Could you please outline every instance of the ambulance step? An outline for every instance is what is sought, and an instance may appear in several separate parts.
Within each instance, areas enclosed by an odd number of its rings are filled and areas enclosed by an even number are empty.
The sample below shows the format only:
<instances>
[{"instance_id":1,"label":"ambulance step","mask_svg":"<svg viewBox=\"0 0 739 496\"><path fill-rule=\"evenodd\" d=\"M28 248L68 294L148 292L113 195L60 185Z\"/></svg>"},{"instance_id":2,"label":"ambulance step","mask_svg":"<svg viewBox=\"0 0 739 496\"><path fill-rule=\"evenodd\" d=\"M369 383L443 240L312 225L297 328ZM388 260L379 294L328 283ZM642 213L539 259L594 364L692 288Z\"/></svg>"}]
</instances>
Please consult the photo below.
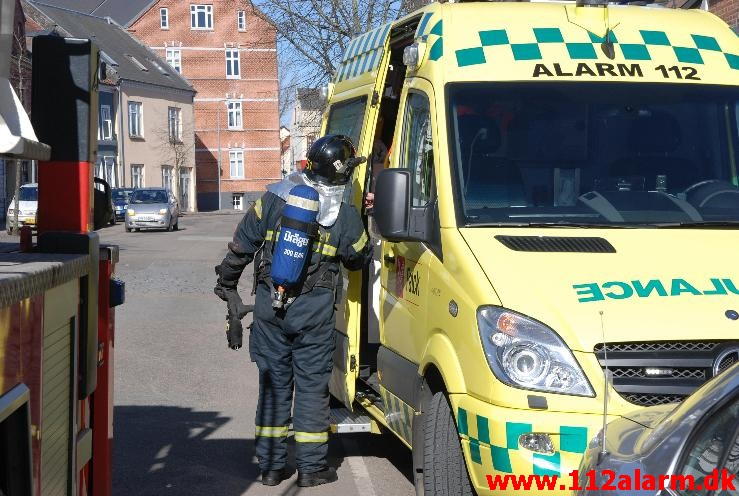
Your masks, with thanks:
<instances>
[{"instance_id":1,"label":"ambulance step","mask_svg":"<svg viewBox=\"0 0 739 496\"><path fill-rule=\"evenodd\" d=\"M345 408L332 408L330 411L330 423L331 431L335 433L347 433L372 432L372 424L371 419L367 415L351 411Z\"/></svg>"}]
</instances>

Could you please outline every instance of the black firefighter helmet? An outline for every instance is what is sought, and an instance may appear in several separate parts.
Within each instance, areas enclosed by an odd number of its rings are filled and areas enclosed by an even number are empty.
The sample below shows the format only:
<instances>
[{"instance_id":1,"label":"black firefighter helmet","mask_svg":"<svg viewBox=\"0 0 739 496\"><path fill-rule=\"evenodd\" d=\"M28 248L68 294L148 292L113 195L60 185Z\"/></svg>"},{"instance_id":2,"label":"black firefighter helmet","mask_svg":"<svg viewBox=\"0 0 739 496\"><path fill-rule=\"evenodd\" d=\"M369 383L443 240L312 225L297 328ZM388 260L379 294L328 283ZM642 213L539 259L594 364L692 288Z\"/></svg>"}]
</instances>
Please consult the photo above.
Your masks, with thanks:
<instances>
[{"instance_id":1,"label":"black firefighter helmet","mask_svg":"<svg viewBox=\"0 0 739 496\"><path fill-rule=\"evenodd\" d=\"M346 184L350 179L353 168L366 160L362 158L356 158L356 152L354 146L349 138L343 135L326 135L315 141L308 151L306 173L310 179L324 184L339 185Z\"/></svg>"}]
</instances>

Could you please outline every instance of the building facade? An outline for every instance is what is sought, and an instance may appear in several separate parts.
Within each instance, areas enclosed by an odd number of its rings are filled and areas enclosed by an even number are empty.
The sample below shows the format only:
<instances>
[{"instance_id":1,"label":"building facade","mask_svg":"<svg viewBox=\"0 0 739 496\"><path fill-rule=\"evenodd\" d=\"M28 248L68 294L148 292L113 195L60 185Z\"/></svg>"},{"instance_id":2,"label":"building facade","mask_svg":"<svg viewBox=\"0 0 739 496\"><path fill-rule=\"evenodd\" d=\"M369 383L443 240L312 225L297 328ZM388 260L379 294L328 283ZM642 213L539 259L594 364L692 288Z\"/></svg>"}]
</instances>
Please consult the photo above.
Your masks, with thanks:
<instances>
[{"instance_id":1,"label":"building facade","mask_svg":"<svg viewBox=\"0 0 739 496\"><path fill-rule=\"evenodd\" d=\"M176 0L160 0L150 3L140 15L128 23L129 31L164 59L190 82L197 91L194 104L198 203L200 210L243 209L246 203L261 195L266 185L281 178L276 40L276 29L246 0L199 0L191 2Z\"/></svg>"},{"instance_id":2,"label":"building facade","mask_svg":"<svg viewBox=\"0 0 739 496\"><path fill-rule=\"evenodd\" d=\"M299 171L306 167L308 150L319 135L324 104L320 96L320 90L316 88L297 88L290 130L292 157L292 171Z\"/></svg>"},{"instance_id":3,"label":"building facade","mask_svg":"<svg viewBox=\"0 0 739 496\"><path fill-rule=\"evenodd\" d=\"M92 37L101 49L101 59L108 66L108 73L99 86L98 142L95 175L105 180L113 187L133 187L160 186L171 190L179 200L182 211L197 211L195 185L196 181L193 101L195 92L188 82L163 60L110 19L39 3L23 1L27 19L46 32L56 32L63 36Z\"/></svg>"}]
</instances>

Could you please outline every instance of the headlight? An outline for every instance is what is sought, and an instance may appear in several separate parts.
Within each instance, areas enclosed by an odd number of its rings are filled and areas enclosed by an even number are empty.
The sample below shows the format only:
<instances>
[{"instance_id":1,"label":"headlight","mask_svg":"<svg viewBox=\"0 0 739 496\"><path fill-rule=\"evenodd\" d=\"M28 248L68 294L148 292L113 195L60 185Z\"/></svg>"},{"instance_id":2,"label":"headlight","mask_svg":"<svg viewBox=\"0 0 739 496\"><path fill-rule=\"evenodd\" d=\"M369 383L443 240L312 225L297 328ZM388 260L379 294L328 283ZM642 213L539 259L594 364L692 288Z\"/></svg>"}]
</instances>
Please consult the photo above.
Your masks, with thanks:
<instances>
[{"instance_id":1,"label":"headlight","mask_svg":"<svg viewBox=\"0 0 739 496\"><path fill-rule=\"evenodd\" d=\"M477 313L478 327L486 356L492 371L499 380L510 386L539 391L593 397L593 390L571 351L554 331L542 324L522 315L497 307L481 307Z\"/></svg>"},{"instance_id":2,"label":"headlight","mask_svg":"<svg viewBox=\"0 0 739 496\"><path fill-rule=\"evenodd\" d=\"M159 210L159 215L165 215L168 211L168 210L163 208Z\"/></svg>"},{"instance_id":3,"label":"headlight","mask_svg":"<svg viewBox=\"0 0 739 496\"><path fill-rule=\"evenodd\" d=\"M135 215L135 210L133 209L128 209L127 212L129 216L135 216L136 214Z\"/></svg>"}]
</instances>

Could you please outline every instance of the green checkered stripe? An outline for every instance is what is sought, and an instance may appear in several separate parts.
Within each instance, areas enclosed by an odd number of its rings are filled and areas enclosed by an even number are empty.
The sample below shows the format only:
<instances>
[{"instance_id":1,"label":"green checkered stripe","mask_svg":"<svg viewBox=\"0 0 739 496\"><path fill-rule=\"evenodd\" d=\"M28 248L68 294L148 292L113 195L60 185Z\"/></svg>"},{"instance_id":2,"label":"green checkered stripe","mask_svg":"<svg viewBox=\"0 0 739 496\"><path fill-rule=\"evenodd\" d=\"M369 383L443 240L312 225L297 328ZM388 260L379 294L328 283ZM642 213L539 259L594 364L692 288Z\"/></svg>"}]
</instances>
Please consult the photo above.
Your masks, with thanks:
<instances>
[{"instance_id":1,"label":"green checkered stripe","mask_svg":"<svg viewBox=\"0 0 739 496\"><path fill-rule=\"evenodd\" d=\"M432 22L433 13L426 13L422 18L416 32L416 38L420 38L425 40L430 48L429 51L429 60L434 61L440 60L443 56L444 51L443 44L443 20Z\"/></svg>"},{"instance_id":2,"label":"green checkered stripe","mask_svg":"<svg viewBox=\"0 0 739 496\"><path fill-rule=\"evenodd\" d=\"M532 424L515 422L506 422L505 432L506 446L498 446L491 444L491 438L490 423L488 418L480 415L471 414L464 409L460 407L457 415L458 430L461 437L468 440L471 459L477 465L483 465L481 446L487 446L490 450L492 466L496 471L506 473L515 473L511 460L511 452L520 450L518 439L522 434L534 432ZM559 432L560 450L551 455L533 453L533 475L561 475L561 452L579 454L584 454L588 441L588 427L574 426L559 426ZM470 421L476 422L477 437L470 437Z\"/></svg>"},{"instance_id":3,"label":"green checkered stripe","mask_svg":"<svg viewBox=\"0 0 739 496\"><path fill-rule=\"evenodd\" d=\"M346 80L355 78L376 69L382 58L385 44L392 22L389 22L370 31L352 40L344 53L341 64L336 76L336 82L341 82Z\"/></svg>"},{"instance_id":4,"label":"green checkered stripe","mask_svg":"<svg viewBox=\"0 0 739 496\"><path fill-rule=\"evenodd\" d=\"M387 424L391 430L404 439L408 444L412 444L412 424L414 415L414 411L412 407L390 392L381 386L380 391L383 402L385 419Z\"/></svg>"},{"instance_id":5,"label":"green checkered stripe","mask_svg":"<svg viewBox=\"0 0 739 496\"><path fill-rule=\"evenodd\" d=\"M488 63L485 47L508 46L512 52L515 61L528 61L543 60L541 46L551 44L561 45L565 48L571 60L597 60L600 46L606 39L591 32L586 32L589 39L585 39L575 40L566 40L559 28L533 28L533 43L511 43L506 29L479 31L480 45L455 51L458 67L473 66ZM652 51L657 47L667 47L672 49L678 63L704 64L704 55L711 53L722 54L731 69L739 70L739 56L723 51L717 39L711 36L695 34L691 35L693 46L677 46L672 43L667 33L661 31L639 30L643 43L620 43L616 34L611 31L608 35L609 40L619 48L625 60L632 61L645 61L652 60Z\"/></svg>"}]
</instances>

